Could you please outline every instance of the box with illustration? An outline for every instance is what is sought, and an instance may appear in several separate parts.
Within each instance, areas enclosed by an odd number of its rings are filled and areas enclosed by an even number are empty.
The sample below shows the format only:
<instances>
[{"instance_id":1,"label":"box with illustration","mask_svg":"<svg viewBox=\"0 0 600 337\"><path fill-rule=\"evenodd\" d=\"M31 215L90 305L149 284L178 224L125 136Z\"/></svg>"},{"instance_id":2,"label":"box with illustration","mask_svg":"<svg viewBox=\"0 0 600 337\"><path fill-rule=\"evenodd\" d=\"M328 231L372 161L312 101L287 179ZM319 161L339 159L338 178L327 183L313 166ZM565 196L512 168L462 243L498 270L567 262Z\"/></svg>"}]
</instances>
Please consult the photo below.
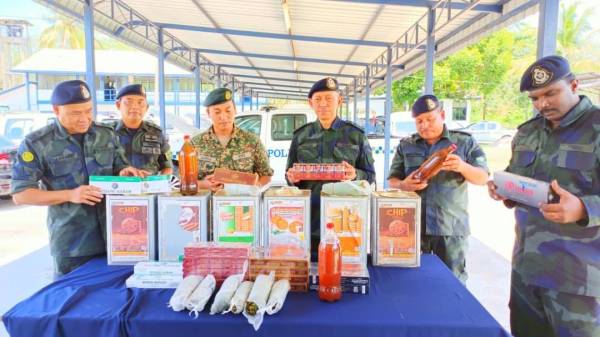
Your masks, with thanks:
<instances>
[{"instance_id":1,"label":"box with illustration","mask_svg":"<svg viewBox=\"0 0 600 337\"><path fill-rule=\"evenodd\" d=\"M160 261L180 261L183 257L184 247L191 242L207 241L208 239L210 191L206 190L199 190L197 195L191 196L184 196L178 193L158 196L158 235L157 239L158 257Z\"/></svg>"},{"instance_id":2,"label":"box with illustration","mask_svg":"<svg viewBox=\"0 0 600 337\"><path fill-rule=\"evenodd\" d=\"M155 195L131 196L109 195L106 197L107 241L107 256L108 264L127 264L132 265L138 262L155 260L156 256L155 239Z\"/></svg>"},{"instance_id":3,"label":"box with illustration","mask_svg":"<svg viewBox=\"0 0 600 337\"><path fill-rule=\"evenodd\" d=\"M214 242L221 243L241 243L256 246L260 246L260 195L230 195L222 189L213 194L212 202L213 214L212 233Z\"/></svg>"},{"instance_id":4,"label":"box with illustration","mask_svg":"<svg viewBox=\"0 0 600 337\"><path fill-rule=\"evenodd\" d=\"M373 213L371 253L373 265L382 266L414 267L418 267L420 263L420 235L421 201L419 196L413 192L391 191L382 191L372 193L372 209Z\"/></svg>"}]
</instances>

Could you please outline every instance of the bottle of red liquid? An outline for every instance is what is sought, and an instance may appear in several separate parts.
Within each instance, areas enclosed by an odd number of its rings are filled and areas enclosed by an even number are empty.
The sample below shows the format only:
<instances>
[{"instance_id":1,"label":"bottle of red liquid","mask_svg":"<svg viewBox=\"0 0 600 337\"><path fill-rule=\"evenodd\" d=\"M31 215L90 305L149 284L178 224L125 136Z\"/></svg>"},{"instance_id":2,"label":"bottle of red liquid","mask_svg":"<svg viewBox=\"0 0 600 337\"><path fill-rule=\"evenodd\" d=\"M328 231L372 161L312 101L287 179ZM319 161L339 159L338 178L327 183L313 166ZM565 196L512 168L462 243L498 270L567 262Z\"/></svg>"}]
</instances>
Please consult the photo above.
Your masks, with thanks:
<instances>
[{"instance_id":1,"label":"bottle of red liquid","mask_svg":"<svg viewBox=\"0 0 600 337\"><path fill-rule=\"evenodd\" d=\"M324 301L331 302L338 301L341 297L341 280L342 260L340 244L338 239L334 231L334 223L327 223L326 232L319 245L318 256L319 290L319 298Z\"/></svg>"},{"instance_id":2,"label":"bottle of red liquid","mask_svg":"<svg viewBox=\"0 0 600 337\"><path fill-rule=\"evenodd\" d=\"M451 145L443 149L439 150L434 153L424 162L420 166L415 173L413 177L418 180L422 181L426 181L438 174L442 167L443 162L444 162L449 154L455 151L457 147L455 144L451 144Z\"/></svg>"},{"instance_id":3,"label":"bottle of red liquid","mask_svg":"<svg viewBox=\"0 0 600 337\"><path fill-rule=\"evenodd\" d=\"M184 135L184 143L178 157L179 163L180 185L180 190L182 195L196 195L198 188L198 163L197 154L195 148L191 143L189 135Z\"/></svg>"}]
</instances>

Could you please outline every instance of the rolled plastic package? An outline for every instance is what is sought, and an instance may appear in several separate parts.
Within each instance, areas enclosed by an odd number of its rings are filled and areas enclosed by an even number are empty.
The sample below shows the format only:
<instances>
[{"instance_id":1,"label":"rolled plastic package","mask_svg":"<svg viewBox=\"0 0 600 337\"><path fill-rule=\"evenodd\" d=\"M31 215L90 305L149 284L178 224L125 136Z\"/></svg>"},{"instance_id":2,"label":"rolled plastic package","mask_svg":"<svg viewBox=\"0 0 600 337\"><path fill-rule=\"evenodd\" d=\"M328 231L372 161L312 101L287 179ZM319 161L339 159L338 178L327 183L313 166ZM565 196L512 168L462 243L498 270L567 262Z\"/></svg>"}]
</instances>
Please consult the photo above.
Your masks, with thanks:
<instances>
[{"instance_id":1,"label":"rolled plastic package","mask_svg":"<svg viewBox=\"0 0 600 337\"><path fill-rule=\"evenodd\" d=\"M372 192L372 188L368 181L362 180L358 181L346 181L340 182L323 184L322 191L323 192L330 195L343 196L361 196L368 195Z\"/></svg>"},{"instance_id":2,"label":"rolled plastic package","mask_svg":"<svg viewBox=\"0 0 600 337\"><path fill-rule=\"evenodd\" d=\"M287 295L290 289L290 285L289 280L283 279L275 282L271 290L267 303L266 311L270 316L280 311L284 304Z\"/></svg>"},{"instance_id":3,"label":"rolled plastic package","mask_svg":"<svg viewBox=\"0 0 600 337\"><path fill-rule=\"evenodd\" d=\"M202 281L202 277L194 275L189 275L182 280L174 292L169 302L169 306L176 312L182 311L186 306L186 302L189 297L192 293Z\"/></svg>"},{"instance_id":4,"label":"rolled plastic package","mask_svg":"<svg viewBox=\"0 0 600 337\"><path fill-rule=\"evenodd\" d=\"M202 311L208 301L211 297L215 289L216 285L216 281L213 275L209 274L200 283L187 299L185 307L190 310L190 314L194 314L197 319L198 313Z\"/></svg>"},{"instance_id":5,"label":"rolled plastic package","mask_svg":"<svg viewBox=\"0 0 600 337\"><path fill-rule=\"evenodd\" d=\"M250 281L245 281L240 284L230 302L229 309L222 313L224 314L230 312L235 314L239 314L243 312L246 301L253 287L254 282Z\"/></svg>"},{"instance_id":6,"label":"rolled plastic package","mask_svg":"<svg viewBox=\"0 0 600 337\"><path fill-rule=\"evenodd\" d=\"M227 310L230 306L231 301L239 286L242 283L244 276L243 274L235 274L237 275L232 275L226 278L221 287L217 293L213 302L210 309L210 314L213 315L216 313L221 313Z\"/></svg>"},{"instance_id":7,"label":"rolled plastic package","mask_svg":"<svg viewBox=\"0 0 600 337\"><path fill-rule=\"evenodd\" d=\"M248 323L252 325L256 331L259 329L263 321L264 313L266 310L267 303L275 278L275 272L271 271L268 275L262 274L257 276L255 280L254 285L246 302L245 309L243 313L248 320Z\"/></svg>"}]
</instances>

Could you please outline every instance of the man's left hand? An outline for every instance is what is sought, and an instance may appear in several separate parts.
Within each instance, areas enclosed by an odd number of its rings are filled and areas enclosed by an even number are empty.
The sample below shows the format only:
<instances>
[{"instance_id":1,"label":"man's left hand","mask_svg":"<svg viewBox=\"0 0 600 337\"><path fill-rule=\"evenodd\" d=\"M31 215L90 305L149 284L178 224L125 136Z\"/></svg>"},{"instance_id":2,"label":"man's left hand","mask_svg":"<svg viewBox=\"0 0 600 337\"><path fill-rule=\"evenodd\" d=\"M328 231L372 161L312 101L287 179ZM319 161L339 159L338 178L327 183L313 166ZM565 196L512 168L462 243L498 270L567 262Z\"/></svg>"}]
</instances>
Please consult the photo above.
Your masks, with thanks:
<instances>
[{"instance_id":1,"label":"man's left hand","mask_svg":"<svg viewBox=\"0 0 600 337\"><path fill-rule=\"evenodd\" d=\"M137 169L133 167L129 166L122 169L119 173L120 176L134 176L136 177L141 176L141 175Z\"/></svg>"},{"instance_id":2,"label":"man's left hand","mask_svg":"<svg viewBox=\"0 0 600 337\"><path fill-rule=\"evenodd\" d=\"M455 172L460 173L463 171L465 163L464 162L458 155L454 154L449 154L443 164L441 170L451 171Z\"/></svg>"},{"instance_id":3,"label":"man's left hand","mask_svg":"<svg viewBox=\"0 0 600 337\"><path fill-rule=\"evenodd\" d=\"M341 162L344 166L344 175L343 180L352 180L356 179L357 175L356 173L356 169L346 161Z\"/></svg>"},{"instance_id":4,"label":"man's left hand","mask_svg":"<svg viewBox=\"0 0 600 337\"><path fill-rule=\"evenodd\" d=\"M581 199L559 186L558 181L552 180L551 187L556 193L560 199L558 203L547 204L543 204L540 206L540 210L545 219L553 222L562 224L571 223L587 218L587 212Z\"/></svg>"}]
</instances>

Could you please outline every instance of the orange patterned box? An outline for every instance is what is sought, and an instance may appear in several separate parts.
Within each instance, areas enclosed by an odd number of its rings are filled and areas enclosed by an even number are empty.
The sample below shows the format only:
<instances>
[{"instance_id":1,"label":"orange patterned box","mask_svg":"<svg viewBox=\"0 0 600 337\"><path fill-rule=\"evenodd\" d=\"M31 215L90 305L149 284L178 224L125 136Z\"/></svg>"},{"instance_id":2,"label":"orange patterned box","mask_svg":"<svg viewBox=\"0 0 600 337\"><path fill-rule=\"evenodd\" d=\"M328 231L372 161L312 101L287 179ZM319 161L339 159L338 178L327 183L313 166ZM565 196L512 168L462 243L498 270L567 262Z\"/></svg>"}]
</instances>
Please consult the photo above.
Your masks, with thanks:
<instances>
[{"instance_id":1,"label":"orange patterned box","mask_svg":"<svg viewBox=\"0 0 600 337\"><path fill-rule=\"evenodd\" d=\"M223 168L217 168L214 172L214 178L218 181L225 183L230 183L248 185L257 185L258 181L258 175L255 173L250 173L231 170Z\"/></svg>"}]
</instances>

